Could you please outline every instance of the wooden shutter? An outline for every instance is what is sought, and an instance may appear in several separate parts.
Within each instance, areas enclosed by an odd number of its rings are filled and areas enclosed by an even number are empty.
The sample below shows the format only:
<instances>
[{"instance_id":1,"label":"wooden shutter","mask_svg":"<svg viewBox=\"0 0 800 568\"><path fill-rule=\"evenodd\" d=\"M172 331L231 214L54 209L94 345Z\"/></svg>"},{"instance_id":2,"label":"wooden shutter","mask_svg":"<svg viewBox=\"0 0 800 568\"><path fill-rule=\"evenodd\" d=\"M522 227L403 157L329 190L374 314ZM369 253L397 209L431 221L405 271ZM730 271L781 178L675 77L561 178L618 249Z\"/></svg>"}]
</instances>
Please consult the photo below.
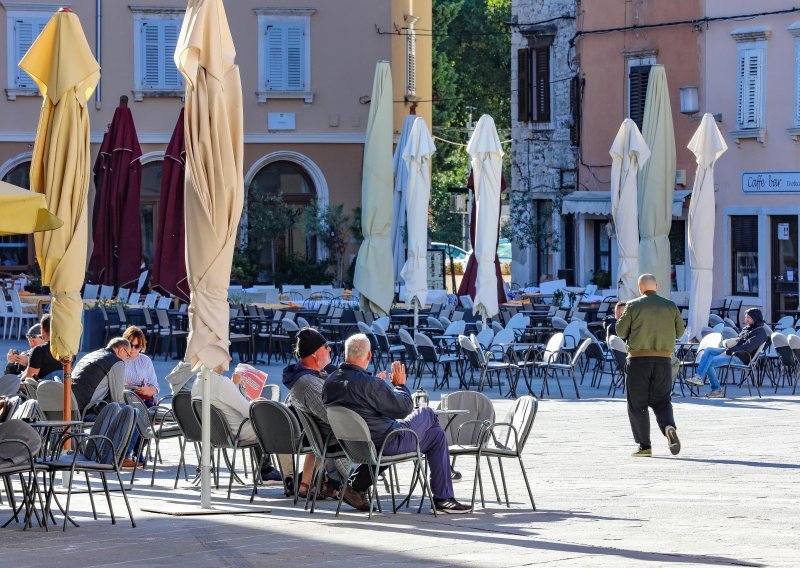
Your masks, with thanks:
<instances>
[{"instance_id":1,"label":"wooden shutter","mask_svg":"<svg viewBox=\"0 0 800 568\"><path fill-rule=\"evenodd\" d=\"M737 123L739 128L757 128L761 126L760 113L762 92L762 49L744 49L739 52L738 101Z\"/></svg>"},{"instance_id":2,"label":"wooden shutter","mask_svg":"<svg viewBox=\"0 0 800 568\"><path fill-rule=\"evenodd\" d=\"M300 25L287 25L286 42L286 90L304 90L305 83L304 64L304 27Z\"/></svg>"},{"instance_id":3,"label":"wooden shutter","mask_svg":"<svg viewBox=\"0 0 800 568\"><path fill-rule=\"evenodd\" d=\"M530 48L518 49L518 80L517 84L518 102L518 114L517 119L522 122L529 122L531 119L531 114L530 95L531 91L530 72Z\"/></svg>"},{"instance_id":4,"label":"wooden shutter","mask_svg":"<svg viewBox=\"0 0 800 568\"><path fill-rule=\"evenodd\" d=\"M629 80L629 116L636 124L639 129L642 130L645 103L646 99L648 82L651 65L640 65L630 67Z\"/></svg>"},{"instance_id":5,"label":"wooden shutter","mask_svg":"<svg viewBox=\"0 0 800 568\"><path fill-rule=\"evenodd\" d=\"M408 29L406 33L406 94L412 96L416 95L416 32L412 29Z\"/></svg>"},{"instance_id":6,"label":"wooden shutter","mask_svg":"<svg viewBox=\"0 0 800 568\"><path fill-rule=\"evenodd\" d=\"M572 119L570 127L570 141L572 146L579 147L580 143L582 112L582 81L579 75L575 75L570 81L570 112Z\"/></svg>"},{"instance_id":7,"label":"wooden shutter","mask_svg":"<svg viewBox=\"0 0 800 568\"><path fill-rule=\"evenodd\" d=\"M159 41L160 31L160 26L158 21L144 21L141 25L141 45L142 53L141 55L142 71L141 83L144 88L153 89L157 89L160 85L160 73L161 61Z\"/></svg>"},{"instance_id":8,"label":"wooden shutter","mask_svg":"<svg viewBox=\"0 0 800 568\"><path fill-rule=\"evenodd\" d=\"M178 20L164 21L163 32L163 38L162 67L164 75L164 87L168 89L180 89L183 85L183 79L176 66L174 60L174 55L180 30L180 26L181 22Z\"/></svg>"},{"instance_id":9,"label":"wooden shutter","mask_svg":"<svg viewBox=\"0 0 800 568\"><path fill-rule=\"evenodd\" d=\"M266 34L266 64L267 90L279 91L300 90L305 90L305 30L302 24L282 22L276 22L268 24Z\"/></svg>"},{"instance_id":10,"label":"wooden shutter","mask_svg":"<svg viewBox=\"0 0 800 568\"><path fill-rule=\"evenodd\" d=\"M538 123L549 122L551 117L550 104L550 46L533 48L531 53L532 63L532 68L534 76L533 85L533 121Z\"/></svg>"},{"instance_id":11,"label":"wooden shutter","mask_svg":"<svg viewBox=\"0 0 800 568\"><path fill-rule=\"evenodd\" d=\"M33 79L25 72L19 68L18 64L22 59L30 48L35 39L47 24L47 20L32 18L25 18L14 20L14 61L8 63L14 65L16 70L15 77L15 88L36 88L37 86Z\"/></svg>"}]
</instances>

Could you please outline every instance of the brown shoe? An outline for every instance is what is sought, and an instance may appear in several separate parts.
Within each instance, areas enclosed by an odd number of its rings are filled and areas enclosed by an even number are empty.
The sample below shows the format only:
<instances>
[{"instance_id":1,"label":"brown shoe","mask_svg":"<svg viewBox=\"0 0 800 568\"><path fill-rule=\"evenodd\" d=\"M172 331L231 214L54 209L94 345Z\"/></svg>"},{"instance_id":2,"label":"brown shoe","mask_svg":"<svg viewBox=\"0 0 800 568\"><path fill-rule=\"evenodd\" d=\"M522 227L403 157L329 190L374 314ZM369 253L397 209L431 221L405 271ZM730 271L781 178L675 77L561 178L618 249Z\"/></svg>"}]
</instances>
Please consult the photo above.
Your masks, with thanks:
<instances>
[{"instance_id":1,"label":"brown shoe","mask_svg":"<svg viewBox=\"0 0 800 568\"><path fill-rule=\"evenodd\" d=\"M367 512L369 511L369 504L366 498L366 494L355 490L351 486L347 485L344 490L343 500L349 505L358 511Z\"/></svg>"},{"instance_id":2,"label":"brown shoe","mask_svg":"<svg viewBox=\"0 0 800 568\"><path fill-rule=\"evenodd\" d=\"M140 468L144 466L143 462L138 462L138 466L137 463L134 459L130 458L125 458L122 463L122 468L127 469L133 469L134 467L138 467Z\"/></svg>"}]
</instances>

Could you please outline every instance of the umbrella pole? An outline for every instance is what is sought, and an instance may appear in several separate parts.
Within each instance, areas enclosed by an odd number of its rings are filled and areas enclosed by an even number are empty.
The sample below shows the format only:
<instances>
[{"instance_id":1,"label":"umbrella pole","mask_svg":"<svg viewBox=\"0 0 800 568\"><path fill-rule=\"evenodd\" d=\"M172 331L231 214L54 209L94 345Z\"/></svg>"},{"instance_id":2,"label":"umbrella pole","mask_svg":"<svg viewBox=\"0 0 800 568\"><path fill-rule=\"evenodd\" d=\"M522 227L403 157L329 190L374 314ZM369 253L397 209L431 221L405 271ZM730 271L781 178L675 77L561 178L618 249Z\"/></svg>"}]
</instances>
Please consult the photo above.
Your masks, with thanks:
<instances>
[{"instance_id":1,"label":"umbrella pole","mask_svg":"<svg viewBox=\"0 0 800 568\"><path fill-rule=\"evenodd\" d=\"M200 376L202 383L202 409L201 424L202 428L201 441L201 509L211 509L211 492L210 479L211 475L210 456L211 445L210 438L210 405L210 371L207 367L201 366Z\"/></svg>"},{"instance_id":2,"label":"umbrella pole","mask_svg":"<svg viewBox=\"0 0 800 568\"><path fill-rule=\"evenodd\" d=\"M63 420L71 420L71 398L72 386L71 381L72 359L62 359L63 371L64 371L63 382L64 387L63 392Z\"/></svg>"},{"instance_id":3,"label":"umbrella pole","mask_svg":"<svg viewBox=\"0 0 800 568\"><path fill-rule=\"evenodd\" d=\"M414 331L417 332L418 327L419 311L420 303L417 297L415 296L412 301L413 306L414 310Z\"/></svg>"}]
</instances>

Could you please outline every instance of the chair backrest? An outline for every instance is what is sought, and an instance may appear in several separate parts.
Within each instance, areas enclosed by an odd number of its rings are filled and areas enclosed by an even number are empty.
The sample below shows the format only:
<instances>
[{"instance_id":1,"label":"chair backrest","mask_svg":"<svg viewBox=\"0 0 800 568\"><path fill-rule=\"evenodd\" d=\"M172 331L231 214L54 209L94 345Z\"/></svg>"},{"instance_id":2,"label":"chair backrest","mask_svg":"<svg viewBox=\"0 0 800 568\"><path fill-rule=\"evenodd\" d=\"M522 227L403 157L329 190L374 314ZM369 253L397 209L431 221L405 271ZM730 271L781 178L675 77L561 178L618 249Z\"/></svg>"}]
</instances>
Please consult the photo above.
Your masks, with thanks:
<instances>
[{"instance_id":1,"label":"chair backrest","mask_svg":"<svg viewBox=\"0 0 800 568\"><path fill-rule=\"evenodd\" d=\"M451 315L451 321L456 322L454 321L459 321L463 320L465 313L463 310L455 310Z\"/></svg>"},{"instance_id":2,"label":"chair backrest","mask_svg":"<svg viewBox=\"0 0 800 568\"><path fill-rule=\"evenodd\" d=\"M17 394L20 388L20 379L19 375L11 374L6 374L0 378L0 396L11 396Z\"/></svg>"},{"instance_id":3,"label":"chair backrest","mask_svg":"<svg viewBox=\"0 0 800 568\"><path fill-rule=\"evenodd\" d=\"M21 386L29 400L36 400L37 396L37 392L38 382L34 379L28 378L21 381Z\"/></svg>"},{"instance_id":4,"label":"chair backrest","mask_svg":"<svg viewBox=\"0 0 800 568\"><path fill-rule=\"evenodd\" d=\"M729 318L724 318L724 322L726 326L731 328L737 331L738 333L739 328L737 324L732 320Z\"/></svg>"},{"instance_id":5,"label":"chair backrest","mask_svg":"<svg viewBox=\"0 0 800 568\"><path fill-rule=\"evenodd\" d=\"M141 298L140 294L134 292L129 295L127 302L130 305L137 305L141 304Z\"/></svg>"},{"instance_id":6,"label":"chair backrest","mask_svg":"<svg viewBox=\"0 0 800 568\"><path fill-rule=\"evenodd\" d=\"M492 339L491 346L499 344L506 344L515 342L515 337L513 329L505 328L507 329L502 329L496 333Z\"/></svg>"},{"instance_id":7,"label":"chair backrest","mask_svg":"<svg viewBox=\"0 0 800 568\"><path fill-rule=\"evenodd\" d=\"M400 340L406 350L406 356L409 361L415 361L419 358L419 354L413 337L411 335L406 329L400 328L398 334Z\"/></svg>"},{"instance_id":8,"label":"chair backrest","mask_svg":"<svg viewBox=\"0 0 800 568\"><path fill-rule=\"evenodd\" d=\"M721 333L709 333L702 338L700 343L697 349L698 354L707 348L712 347L717 347L721 346L723 337Z\"/></svg>"},{"instance_id":9,"label":"chair backrest","mask_svg":"<svg viewBox=\"0 0 800 568\"><path fill-rule=\"evenodd\" d=\"M528 438L532 429L538 408L538 400L535 396L526 395L518 398L513 406L506 415L503 421L512 424L517 431L516 446L515 443L515 438L511 428L499 427L495 429L493 442L500 448L506 448L514 450L520 455L523 451Z\"/></svg>"},{"instance_id":10,"label":"chair backrest","mask_svg":"<svg viewBox=\"0 0 800 568\"><path fill-rule=\"evenodd\" d=\"M794 350L800 350L800 336L795 334L793 334L788 336L788 342L790 347Z\"/></svg>"},{"instance_id":11,"label":"chair backrest","mask_svg":"<svg viewBox=\"0 0 800 568\"><path fill-rule=\"evenodd\" d=\"M496 321L493 321L491 325L492 329L495 333L496 334L500 332L504 329L501 323Z\"/></svg>"},{"instance_id":12,"label":"chair backrest","mask_svg":"<svg viewBox=\"0 0 800 568\"><path fill-rule=\"evenodd\" d=\"M428 347L433 348L435 347L433 342L430 338L425 335L421 333L414 333L414 342L417 347Z\"/></svg>"},{"instance_id":13,"label":"chair backrest","mask_svg":"<svg viewBox=\"0 0 800 568\"><path fill-rule=\"evenodd\" d=\"M491 328L487 327L479 332L476 336L478 342L482 348L487 349L491 346L494 338L494 333Z\"/></svg>"},{"instance_id":14,"label":"chair backrest","mask_svg":"<svg viewBox=\"0 0 800 568\"><path fill-rule=\"evenodd\" d=\"M98 297L99 300L110 300L113 296L114 286L102 285L99 292Z\"/></svg>"},{"instance_id":15,"label":"chair backrest","mask_svg":"<svg viewBox=\"0 0 800 568\"><path fill-rule=\"evenodd\" d=\"M566 320L562 318L557 316L553 316L551 320L551 324L554 329L565 330L568 324Z\"/></svg>"},{"instance_id":16,"label":"chair backrest","mask_svg":"<svg viewBox=\"0 0 800 568\"><path fill-rule=\"evenodd\" d=\"M627 344L619 337L615 335L610 335L606 340L608 348L627 354Z\"/></svg>"},{"instance_id":17,"label":"chair backrest","mask_svg":"<svg viewBox=\"0 0 800 568\"><path fill-rule=\"evenodd\" d=\"M321 456L325 450L327 440L323 436L318 424L315 416L306 413L295 407L293 407L302 430L312 450L316 456Z\"/></svg>"},{"instance_id":18,"label":"chair backrest","mask_svg":"<svg viewBox=\"0 0 800 568\"><path fill-rule=\"evenodd\" d=\"M571 365L574 367L577 363L580 357L586 352L590 345L592 345L593 341L590 337L581 342L573 355Z\"/></svg>"},{"instance_id":19,"label":"chair backrest","mask_svg":"<svg viewBox=\"0 0 800 568\"><path fill-rule=\"evenodd\" d=\"M162 309L155 309L156 313L158 324L160 328L169 330L171 327L169 316L166 310Z\"/></svg>"},{"instance_id":20,"label":"chair backrest","mask_svg":"<svg viewBox=\"0 0 800 568\"><path fill-rule=\"evenodd\" d=\"M39 410L38 401L36 400L29 399L17 407L11 416L11 419L17 419L24 420L37 418L39 415Z\"/></svg>"},{"instance_id":21,"label":"chair backrest","mask_svg":"<svg viewBox=\"0 0 800 568\"><path fill-rule=\"evenodd\" d=\"M172 298L167 296L163 296L158 299L156 306L157 308L166 310L171 309L172 305Z\"/></svg>"},{"instance_id":22,"label":"chair backrest","mask_svg":"<svg viewBox=\"0 0 800 568\"><path fill-rule=\"evenodd\" d=\"M379 319L372 322L370 327L371 331L377 336L387 338L386 329L379 323Z\"/></svg>"},{"instance_id":23,"label":"chair backrest","mask_svg":"<svg viewBox=\"0 0 800 568\"><path fill-rule=\"evenodd\" d=\"M97 299L98 294L99 290L99 285L91 284L86 283L84 289L82 296L83 300L93 300Z\"/></svg>"},{"instance_id":24,"label":"chair backrest","mask_svg":"<svg viewBox=\"0 0 800 568\"><path fill-rule=\"evenodd\" d=\"M726 325L720 332L723 339L733 339L739 336L736 330Z\"/></svg>"},{"instance_id":25,"label":"chair backrest","mask_svg":"<svg viewBox=\"0 0 800 568\"><path fill-rule=\"evenodd\" d=\"M370 432L364 419L355 412L347 408L339 406L333 406L326 409L328 421L335 436L351 462L373 466L377 464L377 452L374 444L371 439Z\"/></svg>"},{"instance_id":26,"label":"chair backrest","mask_svg":"<svg viewBox=\"0 0 800 568\"><path fill-rule=\"evenodd\" d=\"M506 325L506 329L523 329L527 327L530 323L530 318L521 313L518 313L511 317L511 318Z\"/></svg>"},{"instance_id":27,"label":"chair backrest","mask_svg":"<svg viewBox=\"0 0 800 568\"><path fill-rule=\"evenodd\" d=\"M288 318L284 318L282 321L282 326L284 331L288 333L299 332L300 328L296 322Z\"/></svg>"},{"instance_id":28,"label":"chair backrest","mask_svg":"<svg viewBox=\"0 0 800 568\"><path fill-rule=\"evenodd\" d=\"M564 345L564 333L554 333L548 340L546 344L545 349L542 355L542 362L549 363L555 362L560 352Z\"/></svg>"},{"instance_id":29,"label":"chair backrest","mask_svg":"<svg viewBox=\"0 0 800 568\"><path fill-rule=\"evenodd\" d=\"M474 306L472 298L468 295L462 295L464 296L459 296L459 301L460 299L461 305L465 308L470 309Z\"/></svg>"},{"instance_id":30,"label":"chair backrest","mask_svg":"<svg viewBox=\"0 0 800 568\"><path fill-rule=\"evenodd\" d=\"M585 322L579 321L572 321L564 328L563 332L565 339L565 347L569 349L573 349L577 347L581 340L581 334L580 330L586 326Z\"/></svg>"},{"instance_id":31,"label":"chair backrest","mask_svg":"<svg viewBox=\"0 0 800 568\"><path fill-rule=\"evenodd\" d=\"M457 321L452 321L447 327L443 335L456 336L464 333L466 324L462 319Z\"/></svg>"},{"instance_id":32,"label":"chair backrest","mask_svg":"<svg viewBox=\"0 0 800 568\"><path fill-rule=\"evenodd\" d=\"M491 400L482 393L474 391L457 391L446 396L447 410L468 410L469 414L440 417L440 422L449 426L446 432L449 444L458 444L473 445L477 443L483 425L470 421L487 421L492 424L495 420L495 410ZM466 421L471 423L463 425Z\"/></svg>"},{"instance_id":33,"label":"chair backrest","mask_svg":"<svg viewBox=\"0 0 800 568\"><path fill-rule=\"evenodd\" d=\"M118 290L117 297L118 300L123 303L127 303L131 293L130 289L126 288L123 287Z\"/></svg>"},{"instance_id":34,"label":"chair backrest","mask_svg":"<svg viewBox=\"0 0 800 568\"><path fill-rule=\"evenodd\" d=\"M475 343L473 342L471 337L460 335L458 338L458 342L461 348L462 355L466 356L468 362L473 369L478 370L482 369L484 361L483 355L479 350Z\"/></svg>"},{"instance_id":35,"label":"chair backrest","mask_svg":"<svg viewBox=\"0 0 800 568\"><path fill-rule=\"evenodd\" d=\"M121 325L122 324L126 324L127 322L127 317L122 303L117 303L115 307L118 319Z\"/></svg>"},{"instance_id":36,"label":"chair backrest","mask_svg":"<svg viewBox=\"0 0 800 568\"><path fill-rule=\"evenodd\" d=\"M232 448L235 443L235 434L230 430L229 426L220 410L212 404L210 410L210 415L211 421L210 425L211 443L213 447L224 448ZM202 424L202 400L192 400L192 408L198 423Z\"/></svg>"},{"instance_id":37,"label":"chair backrest","mask_svg":"<svg viewBox=\"0 0 800 568\"><path fill-rule=\"evenodd\" d=\"M275 454L294 454L298 452L301 444L303 431L297 419L290 409L282 403L269 400L257 400L250 405L249 414L252 426L262 450L266 453Z\"/></svg>"},{"instance_id":38,"label":"chair backrest","mask_svg":"<svg viewBox=\"0 0 800 568\"><path fill-rule=\"evenodd\" d=\"M438 330L444 331L445 327L440 320L431 316L427 316L427 326L431 328L440 329Z\"/></svg>"},{"instance_id":39,"label":"chair backrest","mask_svg":"<svg viewBox=\"0 0 800 568\"><path fill-rule=\"evenodd\" d=\"M155 308L159 295L155 292L151 292L146 295L144 302L144 305L150 308Z\"/></svg>"},{"instance_id":40,"label":"chair backrest","mask_svg":"<svg viewBox=\"0 0 800 568\"><path fill-rule=\"evenodd\" d=\"M311 326L306 318L299 316L296 319L296 321L297 325L301 328L311 327Z\"/></svg>"},{"instance_id":41,"label":"chair backrest","mask_svg":"<svg viewBox=\"0 0 800 568\"><path fill-rule=\"evenodd\" d=\"M40 451L42 442L41 438L34 428L19 419L13 418L0 424L0 467L17 466L28 462ZM26 451L25 445L31 452ZM11 442L13 440L19 442Z\"/></svg>"},{"instance_id":42,"label":"chair backrest","mask_svg":"<svg viewBox=\"0 0 800 568\"><path fill-rule=\"evenodd\" d=\"M99 440L95 442L89 441L82 449L84 457L90 460L105 464L120 463L129 443L135 421L135 410L131 407L112 402L103 407L92 426L91 435L107 436L113 444L112 448L106 440Z\"/></svg>"},{"instance_id":43,"label":"chair backrest","mask_svg":"<svg viewBox=\"0 0 800 568\"><path fill-rule=\"evenodd\" d=\"M386 330L388 330L391 321L389 316L381 316L373 321L373 328L375 324L381 327L385 334Z\"/></svg>"},{"instance_id":44,"label":"chair backrest","mask_svg":"<svg viewBox=\"0 0 800 568\"><path fill-rule=\"evenodd\" d=\"M775 325L775 329L780 330L786 328L792 327L794 323L794 319L792 316L788 315L780 318Z\"/></svg>"},{"instance_id":45,"label":"chair backrest","mask_svg":"<svg viewBox=\"0 0 800 568\"><path fill-rule=\"evenodd\" d=\"M64 386L62 383L54 381L41 381L37 388L37 399L39 403L40 410L46 420L63 420L63 408ZM72 396L71 408L72 420L80 420L80 413L77 401L73 391Z\"/></svg>"},{"instance_id":46,"label":"chair backrest","mask_svg":"<svg viewBox=\"0 0 800 568\"><path fill-rule=\"evenodd\" d=\"M716 314L711 313L709 317L708 323L710 327L713 327L719 324L723 324L724 322L723 318Z\"/></svg>"},{"instance_id":47,"label":"chair backrest","mask_svg":"<svg viewBox=\"0 0 800 568\"><path fill-rule=\"evenodd\" d=\"M191 393L187 391L175 393L172 400L172 407L175 418L187 442L200 442L202 438L202 432L200 423L193 411L192 406Z\"/></svg>"},{"instance_id":48,"label":"chair backrest","mask_svg":"<svg viewBox=\"0 0 800 568\"><path fill-rule=\"evenodd\" d=\"M359 332L365 334L369 338L371 343L375 342L373 331L369 325L362 321L357 321L357 325Z\"/></svg>"}]
</instances>

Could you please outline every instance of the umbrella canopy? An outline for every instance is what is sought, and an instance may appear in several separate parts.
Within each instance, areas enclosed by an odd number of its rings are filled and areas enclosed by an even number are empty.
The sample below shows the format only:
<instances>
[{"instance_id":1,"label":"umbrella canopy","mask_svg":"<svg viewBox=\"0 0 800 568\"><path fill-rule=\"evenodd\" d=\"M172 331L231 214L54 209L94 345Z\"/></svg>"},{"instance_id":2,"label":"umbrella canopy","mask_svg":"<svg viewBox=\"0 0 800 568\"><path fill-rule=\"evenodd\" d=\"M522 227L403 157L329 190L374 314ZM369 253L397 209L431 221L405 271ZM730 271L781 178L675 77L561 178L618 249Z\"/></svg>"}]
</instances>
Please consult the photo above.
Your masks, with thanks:
<instances>
[{"instance_id":1,"label":"umbrella canopy","mask_svg":"<svg viewBox=\"0 0 800 568\"><path fill-rule=\"evenodd\" d=\"M393 167L395 179L394 190L393 217L391 231L391 236L394 266L394 278L397 283L402 279L401 274L406 258L406 247L405 238L407 223L407 188L409 181L409 167L404 157L404 153L410 132L417 116L411 113L405 119L395 150L393 158Z\"/></svg>"},{"instance_id":2,"label":"umbrella canopy","mask_svg":"<svg viewBox=\"0 0 800 568\"><path fill-rule=\"evenodd\" d=\"M476 239L474 245L474 256L477 262L477 273L473 312L485 318L494 317L499 311L497 290L498 282L494 265L497 252L503 153L493 118L484 114L479 120L475 130L467 146L467 152L471 157L471 164L475 186L476 220Z\"/></svg>"},{"instance_id":3,"label":"umbrella canopy","mask_svg":"<svg viewBox=\"0 0 800 568\"><path fill-rule=\"evenodd\" d=\"M184 137L184 111L182 108L165 154L163 164L157 237L155 247L151 280L153 288L163 294L175 296L188 302L190 297L186 271L185 244L184 197L185 146Z\"/></svg>"},{"instance_id":4,"label":"umbrella canopy","mask_svg":"<svg viewBox=\"0 0 800 568\"><path fill-rule=\"evenodd\" d=\"M362 231L364 239L359 250L355 269L354 286L359 291L362 308L385 315L389 313L394 295L394 265L390 232L393 218L392 187L392 140L393 136L392 85L390 66L387 61L379 61L376 66L365 143L362 179Z\"/></svg>"},{"instance_id":5,"label":"umbrella canopy","mask_svg":"<svg viewBox=\"0 0 800 568\"><path fill-rule=\"evenodd\" d=\"M92 231L94 246L90 259L89 270L93 282L119 287L124 286L138 279L142 253L142 245L140 224L141 150L131 112L127 105L127 97L123 97L104 136L94 168L95 200Z\"/></svg>"},{"instance_id":6,"label":"umbrella canopy","mask_svg":"<svg viewBox=\"0 0 800 568\"><path fill-rule=\"evenodd\" d=\"M625 119L621 125L609 152L612 158L611 183L611 206L617 241L619 255L617 293L619 300L627 301L639 296L637 280L639 275L639 235L637 201L637 174L640 167L647 162L650 156L650 151L635 123L630 119Z\"/></svg>"},{"instance_id":7,"label":"umbrella canopy","mask_svg":"<svg viewBox=\"0 0 800 568\"><path fill-rule=\"evenodd\" d=\"M715 220L714 167L719 157L727 151L727 145L711 114L705 113L700 125L687 146L696 157L697 169L688 214L688 241L691 271L691 287L689 297L688 337L701 339L701 331L708 323L712 298L713 271L713 251Z\"/></svg>"},{"instance_id":8,"label":"umbrella canopy","mask_svg":"<svg viewBox=\"0 0 800 568\"><path fill-rule=\"evenodd\" d=\"M77 16L68 9L60 9L50 20L19 64L36 82L44 98L34 145L30 174L32 192L44 194L48 210L56 214L64 223L62 227L48 232L35 234L35 247L44 285L49 286L53 295L50 349L55 359L72 360L78 351L81 332L82 303L80 291L83 284L86 264L88 233L87 207L90 175L90 132L87 102L100 78L99 66L93 56ZM69 388L65 388L65 401L68 396Z\"/></svg>"},{"instance_id":9,"label":"umbrella canopy","mask_svg":"<svg viewBox=\"0 0 800 568\"><path fill-rule=\"evenodd\" d=\"M417 298L419 306L425 306L427 298L427 255L428 213L430 197L431 175L431 158L436 149L423 117L417 117L414 122L402 155L409 174L406 198L408 214L408 258L400 274L407 288L407 304L411 308L413 300Z\"/></svg>"},{"instance_id":10,"label":"umbrella canopy","mask_svg":"<svg viewBox=\"0 0 800 568\"><path fill-rule=\"evenodd\" d=\"M56 229L62 226L63 222L57 217L48 211L46 199L44 195L37 193L0 181L0 209L4 213L0 218L0 235L25 234Z\"/></svg>"},{"instance_id":11,"label":"umbrella canopy","mask_svg":"<svg viewBox=\"0 0 800 568\"><path fill-rule=\"evenodd\" d=\"M654 65L650 70L644 113L642 134L651 152L650 160L640 168L638 178L639 248L639 268L642 273L652 273L659 283L658 294L669 298L671 287L671 260L669 236L672 219L671 215L676 171L676 152L672 117L665 70L662 65Z\"/></svg>"},{"instance_id":12,"label":"umbrella canopy","mask_svg":"<svg viewBox=\"0 0 800 568\"><path fill-rule=\"evenodd\" d=\"M468 259L460 285L457 292L457 296L466 296L475 297L478 266L477 261L474 254L470 254ZM503 303L507 300L504 289L499 257L495 254L495 270L497 285L498 303ZM469 233L470 241L474 250L476 239L476 200L473 198L470 213L470 220ZM468 189L474 191L475 188L473 172L470 172L467 184ZM501 177L501 194L506 191L506 184L504 178ZM498 239L499 237L499 212L498 214Z\"/></svg>"}]
</instances>

